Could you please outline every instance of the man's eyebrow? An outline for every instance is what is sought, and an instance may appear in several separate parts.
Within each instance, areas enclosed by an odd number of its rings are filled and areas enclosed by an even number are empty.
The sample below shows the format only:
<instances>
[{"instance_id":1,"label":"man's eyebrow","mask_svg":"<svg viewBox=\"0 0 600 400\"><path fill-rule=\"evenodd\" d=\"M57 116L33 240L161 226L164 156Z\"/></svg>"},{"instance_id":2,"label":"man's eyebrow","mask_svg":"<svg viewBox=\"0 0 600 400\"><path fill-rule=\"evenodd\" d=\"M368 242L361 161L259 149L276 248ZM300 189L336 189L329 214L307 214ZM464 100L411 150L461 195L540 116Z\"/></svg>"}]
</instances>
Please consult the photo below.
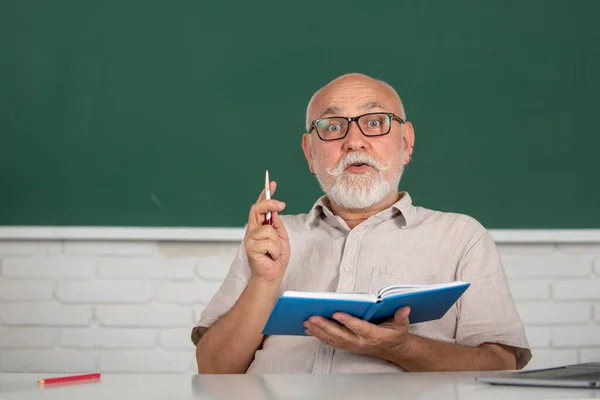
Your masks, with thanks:
<instances>
[{"instance_id":1,"label":"man's eyebrow","mask_svg":"<svg viewBox=\"0 0 600 400\"><path fill-rule=\"evenodd\" d=\"M339 108L335 106L330 106L332 107L327 107L321 114L319 118L323 117L325 115L340 115L342 112L343 111Z\"/></svg>"},{"instance_id":2,"label":"man's eyebrow","mask_svg":"<svg viewBox=\"0 0 600 400\"><path fill-rule=\"evenodd\" d=\"M359 108L364 109L368 110L374 108L378 108L385 109L385 107L379 103L374 101L373 101L366 103Z\"/></svg>"}]
</instances>

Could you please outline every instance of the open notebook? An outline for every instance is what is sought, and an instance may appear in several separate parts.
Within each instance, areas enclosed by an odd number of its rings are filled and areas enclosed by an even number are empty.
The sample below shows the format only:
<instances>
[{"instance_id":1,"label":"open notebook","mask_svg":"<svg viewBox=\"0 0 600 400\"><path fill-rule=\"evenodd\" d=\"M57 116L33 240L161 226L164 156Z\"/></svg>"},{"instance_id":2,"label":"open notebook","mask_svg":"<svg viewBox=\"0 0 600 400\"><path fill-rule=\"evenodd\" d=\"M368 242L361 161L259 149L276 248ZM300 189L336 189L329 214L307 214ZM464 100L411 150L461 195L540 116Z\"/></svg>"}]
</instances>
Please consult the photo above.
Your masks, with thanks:
<instances>
[{"instance_id":1,"label":"open notebook","mask_svg":"<svg viewBox=\"0 0 600 400\"><path fill-rule=\"evenodd\" d=\"M411 324L440 319L458 299L471 284L459 281L449 283L429 285L391 285L381 288L376 294L360 292L339 293L335 292L308 292L286 291L279 297L264 328L262 333L266 335L305 335L303 322L313 315L319 315L331 319L334 312L344 312L376 324L391 318L398 309L405 306L411 306L409 318Z\"/></svg>"}]
</instances>

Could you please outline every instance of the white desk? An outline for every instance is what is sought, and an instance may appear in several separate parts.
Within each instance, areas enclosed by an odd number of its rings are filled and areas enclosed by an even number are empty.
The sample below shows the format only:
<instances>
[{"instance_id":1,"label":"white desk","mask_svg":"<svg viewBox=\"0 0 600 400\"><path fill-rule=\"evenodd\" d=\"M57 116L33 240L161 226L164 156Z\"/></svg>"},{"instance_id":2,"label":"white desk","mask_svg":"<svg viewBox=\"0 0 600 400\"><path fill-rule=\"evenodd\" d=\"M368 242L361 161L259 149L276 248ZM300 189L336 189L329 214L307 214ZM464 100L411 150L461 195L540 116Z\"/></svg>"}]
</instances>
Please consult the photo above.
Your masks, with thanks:
<instances>
[{"instance_id":1,"label":"white desk","mask_svg":"<svg viewBox=\"0 0 600 400\"><path fill-rule=\"evenodd\" d=\"M40 388L36 380L53 376L45 374L0 374L0 400L19 399L82 400L111 399L213 399L217 400L226 399L260 400L275 399L338 399L342 400L359 399L375 400L386 399L420 399L453 400L482 399L486 400L509 399L600 399L600 390L588 389L561 389L493 386L476 382L474 373L425 373L391 374L295 375L264 375L260 376L240 375L201 375L103 374L99 382Z\"/></svg>"}]
</instances>

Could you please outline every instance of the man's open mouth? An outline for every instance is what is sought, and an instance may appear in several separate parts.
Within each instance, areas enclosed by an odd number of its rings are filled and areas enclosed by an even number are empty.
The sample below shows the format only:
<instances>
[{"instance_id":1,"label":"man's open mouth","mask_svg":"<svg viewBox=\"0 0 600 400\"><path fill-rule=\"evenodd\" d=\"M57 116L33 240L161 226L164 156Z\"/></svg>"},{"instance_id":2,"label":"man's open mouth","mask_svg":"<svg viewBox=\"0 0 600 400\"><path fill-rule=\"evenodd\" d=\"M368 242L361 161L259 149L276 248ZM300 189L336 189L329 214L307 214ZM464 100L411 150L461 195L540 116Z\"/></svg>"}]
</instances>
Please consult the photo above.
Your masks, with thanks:
<instances>
[{"instance_id":1,"label":"man's open mouth","mask_svg":"<svg viewBox=\"0 0 600 400\"><path fill-rule=\"evenodd\" d=\"M353 163L349 165L348 164L347 168L353 167L370 166L369 164L363 163Z\"/></svg>"}]
</instances>

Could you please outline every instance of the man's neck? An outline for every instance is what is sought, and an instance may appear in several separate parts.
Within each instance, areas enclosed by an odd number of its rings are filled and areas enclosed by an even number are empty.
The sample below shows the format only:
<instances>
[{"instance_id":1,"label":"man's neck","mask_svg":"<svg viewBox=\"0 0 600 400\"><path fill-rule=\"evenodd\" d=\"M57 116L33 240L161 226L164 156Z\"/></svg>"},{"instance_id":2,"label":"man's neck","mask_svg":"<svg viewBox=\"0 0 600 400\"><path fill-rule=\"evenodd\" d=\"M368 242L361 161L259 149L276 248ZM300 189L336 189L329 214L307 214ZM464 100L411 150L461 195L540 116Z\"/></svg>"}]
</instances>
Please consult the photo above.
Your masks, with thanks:
<instances>
[{"instance_id":1,"label":"man's neck","mask_svg":"<svg viewBox=\"0 0 600 400\"><path fill-rule=\"evenodd\" d=\"M330 202L329 206L333 214L342 218L346 223L350 229L352 229L367 219L376 214L388 208L399 200L401 196L399 192L396 191L391 193L380 202L366 209L356 210L345 209Z\"/></svg>"}]
</instances>

